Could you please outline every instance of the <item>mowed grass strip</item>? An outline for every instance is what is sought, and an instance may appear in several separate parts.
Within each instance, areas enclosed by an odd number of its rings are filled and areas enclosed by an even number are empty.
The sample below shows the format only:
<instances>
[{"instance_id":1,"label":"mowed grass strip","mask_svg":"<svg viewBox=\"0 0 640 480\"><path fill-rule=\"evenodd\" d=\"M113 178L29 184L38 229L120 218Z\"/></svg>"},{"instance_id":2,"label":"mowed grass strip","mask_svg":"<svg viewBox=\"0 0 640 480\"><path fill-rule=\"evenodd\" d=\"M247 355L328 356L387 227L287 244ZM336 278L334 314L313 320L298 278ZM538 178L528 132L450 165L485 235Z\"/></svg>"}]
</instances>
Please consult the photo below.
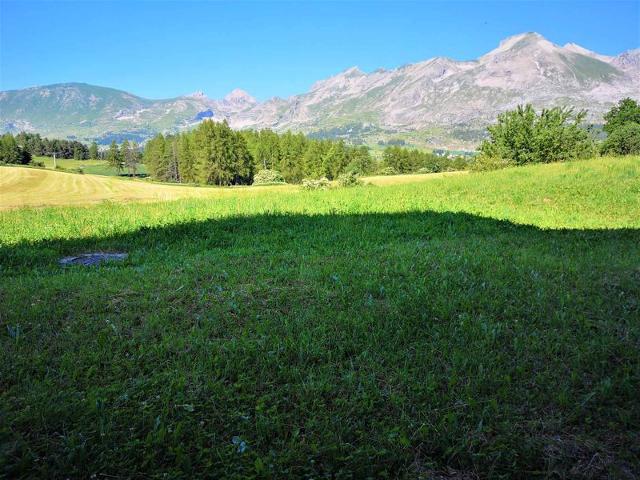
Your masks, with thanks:
<instances>
[{"instance_id":1,"label":"mowed grass strip","mask_svg":"<svg viewBox=\"0 0 640 480\"><path fill-rule=\"evenodd\" d=\"M0 170L0 209L13 209L23 207L59 206L76 205L87 205L104 202L128 202L163 201L184 198L219 198L231 195L238 195L239 191L248 189L228 188L200 187L154 183L146 181L94 175L83 175L74 173L31 168L2 166ZM286 189L286 186L270 186L268 187L254 187L255 191Z\"/></svg>"},{"instance_id":2,"label":"mowed grass strip","mask_svg":"<svg viewBox=\"0 0 640 480\"><path fill-rule=\"evenodd\" d=\"M328 477L341 478L388 477L429 478L444 472L470 478L527 478L536 477L633 478L639 474L640 378L640 160L636 157L538 166L442 178L415 184L309 192L283 191L158 203L16 210L0 212L0 401L2 446L0 464L8 477L80 477L97 476L194 478ZM60 256L91 251L127 251L127 261L88 268L58 266Z\"/></svg>"}]
</instances>

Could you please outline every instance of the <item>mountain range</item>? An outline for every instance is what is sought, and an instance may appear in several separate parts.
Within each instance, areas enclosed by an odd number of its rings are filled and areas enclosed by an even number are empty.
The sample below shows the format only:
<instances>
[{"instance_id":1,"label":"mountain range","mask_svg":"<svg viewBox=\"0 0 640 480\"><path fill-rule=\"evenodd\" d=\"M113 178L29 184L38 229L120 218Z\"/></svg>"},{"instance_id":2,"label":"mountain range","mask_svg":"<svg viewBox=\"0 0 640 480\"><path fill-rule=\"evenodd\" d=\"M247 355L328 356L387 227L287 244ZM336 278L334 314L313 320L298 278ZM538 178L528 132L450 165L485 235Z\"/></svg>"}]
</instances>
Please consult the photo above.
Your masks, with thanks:
<instances>
[{"instance_id":1,"label":"mountain range","mask_svg":"<svg viewBox=\"0 0 640 480\"><path fill-rule=\"evenodd\" d=\"M366 73L355 67L315 83L308 92L284 99L275 97L261 103L244 91L237 89L221 99L212 99L200 92L171 99L157 100L145 99L123 91L80 83L67 83L0 92L0 131L33 131L49 137L64 137L103 143L126 138L142 141L159 132L169 133L191 128L204 119L227 120L233 128L269 128L279 131L290 129L315 136L344 137L355 143L384 143L391 140L417 145L457 148L473 147L481 138L485 128L498 114L519 104L530 103L537 107L568 106L589 110L588 120L594 123L601 123L603 114L622 97L640 98L640 48L614 56L602 55L572 43L560 47L536 33L525 33L504 39L497 48L475 60L461 61L439 57L389 70L382 69Z\"/></svg>"}]
</instances>

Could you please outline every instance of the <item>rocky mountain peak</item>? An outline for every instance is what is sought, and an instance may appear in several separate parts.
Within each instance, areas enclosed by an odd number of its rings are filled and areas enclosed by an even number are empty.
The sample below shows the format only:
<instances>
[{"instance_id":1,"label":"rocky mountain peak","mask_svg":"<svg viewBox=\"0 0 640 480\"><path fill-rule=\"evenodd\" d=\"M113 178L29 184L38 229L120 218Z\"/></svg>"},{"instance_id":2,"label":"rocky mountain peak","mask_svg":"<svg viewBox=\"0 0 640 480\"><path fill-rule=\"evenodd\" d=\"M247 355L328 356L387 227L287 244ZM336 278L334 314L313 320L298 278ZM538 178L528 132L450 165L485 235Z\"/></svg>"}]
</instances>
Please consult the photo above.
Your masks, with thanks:
<instances>
[{"instance_id":1,"label":"rocky mountain peak","mask_svg":"<svg viewBox=\"0 0 640 480\"><path fill-rule=\"evenodd\" d=\"M239 104L249 105L256 104L257 100L245 91L241 89L237 88L226 95L223 100L226 102L241 105Z\"/></svg>"},{"instance_id":2,"label":"rocky mountain peak","mask_svg":"<svg viewBox=\"0 0 640 480\"><path fill-rule=\"evenodd\" d=\"M362 76L366 74L356 66L354 66L345 70L340 74L339 75L347 77L360 76Z\"/></svg>"},{"instance_id":3,"label":"rocky mountain peak","mask_svg":"<svg viewBox=\"0 0 640 480\"><path fill-rule=\"evenodd\" d=\"M632 71L640 74L640 48L637 49L629 50L623 53L618 56L613 58L612 64L624 71ZM636 78L636 82L640 85L640 79Z\"/></svg>"},{"instance_id":4,"label":"rocky mountain peak","mask_svg":"<svg viewBox=\"0 0 640 480\"><path fill-rule=\"evenodd\" d=\"M84 84L51 85L37 88L0 92L0 131L17 131L24 127L51 136L73 135L88 140L105 136L105 132L126 132L142 140L164 130L178 131L191 128L204 118L226 119L233 128L267 128L308 132L335 132L348 127L348 135L363 136L357 140L367 141L366 135L385 135L389 132L421 131L464 132L466 127L474 130L472 140L500 113L519 104L531 103L537 108L562 105L588 109L591 121L601 122L603 113L623 97L640 98L640 50L631 50L612 58L591 51L574 43L558 46L534 31L505 38L494 50L475 60L465 61L438 57L392 69L380 69L367 74L355 66L317 82L307 92L284 99L279 98L258 102L244 90L236 89L220 100L209 99L201 92L175 99L149 100L116 90Z\"/></svg>"},{"instance_id":5,"label":"rocky mountain peak","mask_svg":"<svg viewBox=\"0 0 640 480\"><path fill-rule=\"evenodd\" d=\"M206 94L202 91L200 90L198 90L188 95L187 96L187 97L199 99L205 99L207 98Z\"/></svg>"},{"instance_id":6,"label":"rocky mountain peak","mask_svg":"<svg viewBox=\"0 0 640 480\"><path fill-rule=\"evenodd\" d=\"M501 41L498 47L484 55L478 60L483 61L497 60L508 57L523 57L531 54L535 52L539 52L544 54L553 53L561 48L554 44L536 32L528 32L509 37Z\"/></svg>"}]
</instances>

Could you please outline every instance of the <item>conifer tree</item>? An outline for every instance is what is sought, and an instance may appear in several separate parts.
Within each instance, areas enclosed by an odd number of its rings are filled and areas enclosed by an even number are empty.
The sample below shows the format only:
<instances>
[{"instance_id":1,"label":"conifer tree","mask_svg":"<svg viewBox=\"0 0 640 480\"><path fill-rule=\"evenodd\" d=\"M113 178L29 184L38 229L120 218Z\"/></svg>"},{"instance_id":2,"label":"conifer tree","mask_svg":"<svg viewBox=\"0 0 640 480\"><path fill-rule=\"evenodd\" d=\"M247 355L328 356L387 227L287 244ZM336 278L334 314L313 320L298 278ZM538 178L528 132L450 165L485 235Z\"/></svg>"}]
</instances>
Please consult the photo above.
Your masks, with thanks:
<instances>
[{"instance_id":1,"label":"conifer tree","mask_svg":"<svg viewBox=\"0 0 640 480\"><path fill-rule=\"evenodd\" d=\"M188 134L181 134L178 139L178 163L181 181L187 183L193 183L197 181L197 167L192 145L192 135Z\"/></svg>"},{"instance_id":2,"label":"conifer tree","mask_svg":"<svg viewBox=\"0 0 640 480\"><path fill-rule=\"evenodd\" d=\"M119 173L121 172L122 168L122 161L118 147L114 139L111 143L106 157L108 165L113 168Z\"/></svg>"},{"instance_id":3,"label":"conifer tree","mask_svg":"<svg viewBox=\"0 0 640 480\"><path fill-rule=\"evenodd\" d=\"M92 142L89 148L89 158L93 160L97 160L99 155L97 143L95 142L96 141Z\"/></svg>"}]
</instances>

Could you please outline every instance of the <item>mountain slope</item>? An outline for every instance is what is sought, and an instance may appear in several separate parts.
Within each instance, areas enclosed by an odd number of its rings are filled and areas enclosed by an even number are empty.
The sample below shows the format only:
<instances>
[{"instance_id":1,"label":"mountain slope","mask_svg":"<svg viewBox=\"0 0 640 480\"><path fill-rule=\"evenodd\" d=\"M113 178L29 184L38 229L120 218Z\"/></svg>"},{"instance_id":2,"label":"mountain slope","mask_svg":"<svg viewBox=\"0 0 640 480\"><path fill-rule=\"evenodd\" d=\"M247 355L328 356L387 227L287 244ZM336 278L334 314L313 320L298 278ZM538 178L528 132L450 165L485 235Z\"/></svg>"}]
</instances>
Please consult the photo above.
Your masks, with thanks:
<instances>
[{"instance_id":1,"label":"mountain slope","mask_svg":"<svg viewBox=\"0 0 640 480\"><path fill-rule=\"evenodd\" d=\"M559 47L533 32L508 38L497 48L475 61L459 62L444 58L436 58L390 71L376 71L368 75L353 68L314 85L310 92L288 99L288 107L278 116L270 119L274 128L301 128L311 130L318 127L328 127L353 121L372 122L384 128L417 129L432 125L451 126L457 123L485 123L494 119L497 114L520 103L531 102L539 106L570 105L591 110L591 119L598 121L610 105L624 95L638 96L640 92L640 81L632 75L634 57L629 54L603 61L598 56L576 46ZM245 121L240 126L261 126Z\"/></svg>"},{"instance_id":2,"label":"mountain slope","mask_svg":"<svg viewBox=\"0 0 640 480\"><path fill-rule=\"evenodd\" d=\"M364 137L367 142L376 136L393 135L404 132L441 131L442 139L429 139L434 144L449 142L461 131L474 128L480 131L501 112L523 103L533 103L537 108L563 105L589 109L590 121L601 122L603 113L624 96L640 98L640 50L631 50L615 57L605 56L571 43L564 46L554 44L537 33L526 33L504 39L497 48L474 61L459 61L439 57L389 70L380 69L366 74L355 66L327 79L316 82L308 92L285 99L275 98L261 103L242 90L235 90L221 100L210 99L200 92L174 99L149 100L116 90L82 84L65 84L0 92L0 128L5 131L34 130L46 135L75 136L86 140L98 138L105 142L118 135L142 140L158 132L171 132L192 127L204 118L225 119L235 128L268 128L343 135L349 137Z\"/></svg>"},{"instance_id":3,"label":"mountain slope","mask_svg":"<svg viewBox=\"0 0 640 480\"><path fill-rule=\"evenodd\" d=\"M95 138L101 139L106 143L113 138L129 138L144 140L159 132L171 132L191 127L203 119L221 115L230 116L254 106L257 102L244 91L237 89L220 101L211 100L200 92L172 99L154 100L145 99L119 90L79 83L68 83L0 92L0 126L3 131L35 131L49 136L78 137L87 140Z\"/></svg>"}]
</instances>

